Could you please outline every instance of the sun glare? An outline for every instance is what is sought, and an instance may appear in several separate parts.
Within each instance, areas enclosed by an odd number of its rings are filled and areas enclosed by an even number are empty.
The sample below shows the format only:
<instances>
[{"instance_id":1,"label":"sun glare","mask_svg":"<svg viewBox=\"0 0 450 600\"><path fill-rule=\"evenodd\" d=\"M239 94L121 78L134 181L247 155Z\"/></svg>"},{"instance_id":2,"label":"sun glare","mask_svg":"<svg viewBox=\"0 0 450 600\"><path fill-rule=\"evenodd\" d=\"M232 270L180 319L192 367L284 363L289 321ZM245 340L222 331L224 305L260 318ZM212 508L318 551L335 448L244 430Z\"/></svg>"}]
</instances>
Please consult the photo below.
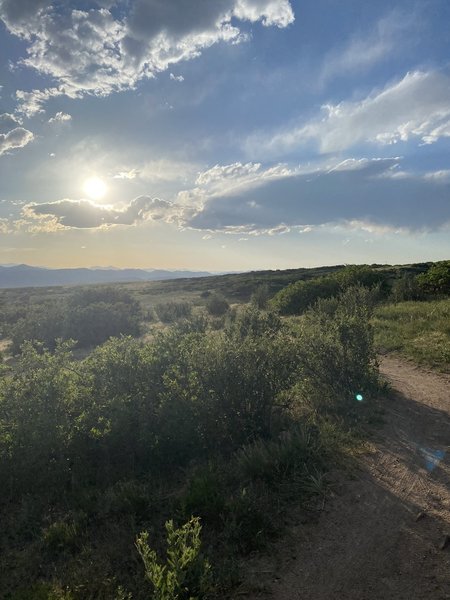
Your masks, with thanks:
<instances>
[{"instance_id":1,"label":"sun glare","mask_svg":"<svg viewBox=\"0 0 450 600\"><path fill-rule=\"evenodd\" d=\"M83 189L84 191L90 199L94 200L98 200L102 199L105 195L107 191L107 187L103 180L97 177L91 177L84 182Z\"/></svg>"}]
</instances>

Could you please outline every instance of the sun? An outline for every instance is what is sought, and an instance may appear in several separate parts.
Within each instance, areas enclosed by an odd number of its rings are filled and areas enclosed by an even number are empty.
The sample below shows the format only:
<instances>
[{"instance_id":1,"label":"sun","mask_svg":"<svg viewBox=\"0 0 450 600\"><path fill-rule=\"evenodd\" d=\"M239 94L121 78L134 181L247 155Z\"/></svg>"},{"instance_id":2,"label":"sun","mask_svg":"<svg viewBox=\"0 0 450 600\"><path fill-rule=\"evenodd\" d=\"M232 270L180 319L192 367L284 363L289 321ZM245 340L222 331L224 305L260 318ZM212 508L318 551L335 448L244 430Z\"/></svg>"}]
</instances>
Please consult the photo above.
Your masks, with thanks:
<instances>
[{"instance_id":1,"label":"sun","mask_svg":"<svg viewBox=\"0 0 450 600\"><path fill-rule=\"evenodd\" d=\"M91 177L84 182L83 189L89 198L93 200L101 200L105 195L107 191L107 187L104 181L97 177Z\"/></svg>"}]
</instances>

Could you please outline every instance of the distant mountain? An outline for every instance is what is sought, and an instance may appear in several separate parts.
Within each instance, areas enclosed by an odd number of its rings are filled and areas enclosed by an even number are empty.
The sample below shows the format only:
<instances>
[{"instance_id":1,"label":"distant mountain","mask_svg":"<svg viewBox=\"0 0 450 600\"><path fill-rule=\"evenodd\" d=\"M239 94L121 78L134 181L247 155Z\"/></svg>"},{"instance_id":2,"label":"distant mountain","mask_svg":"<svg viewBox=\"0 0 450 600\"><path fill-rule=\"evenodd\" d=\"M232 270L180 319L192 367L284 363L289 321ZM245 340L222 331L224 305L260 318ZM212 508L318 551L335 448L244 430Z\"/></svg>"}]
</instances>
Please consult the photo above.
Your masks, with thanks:
<instances>
[{"instance_id":1,"label":"distant mountain","mask_svg":"<svg viewBox=\"0 0 450 600\"><path fill-rule=\"evenodd\" d=\"M65 285L74 285L146 281L151 281L210 276L210 272L175 271L152 269L153 270L136 269L96 268L82 268L50 269L42 267L36 267L22 264L13 266L0 265L0 288L27 287L39 287Z\"/></svg>"}]
</instances>

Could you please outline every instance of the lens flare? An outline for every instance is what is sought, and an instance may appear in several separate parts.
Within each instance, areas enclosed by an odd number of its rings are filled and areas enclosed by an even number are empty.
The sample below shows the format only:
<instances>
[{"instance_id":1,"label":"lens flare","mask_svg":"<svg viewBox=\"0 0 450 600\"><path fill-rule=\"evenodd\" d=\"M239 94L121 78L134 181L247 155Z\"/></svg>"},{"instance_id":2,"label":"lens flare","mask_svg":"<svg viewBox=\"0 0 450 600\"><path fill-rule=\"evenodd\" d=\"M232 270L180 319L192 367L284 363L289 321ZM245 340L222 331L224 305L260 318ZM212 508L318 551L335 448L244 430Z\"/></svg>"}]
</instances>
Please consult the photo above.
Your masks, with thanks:
<instances>
[{"instance_id":1,"label":"lens flare","mask_svg":"<svg viewBox=\"0 0 450 600\"><path fill-rule=\"evenodd\" d=\"M356 400L360 402L364 401L362 400L364 399L362 394L359 393L355 395Z\"/></svg>"}]
</instances>

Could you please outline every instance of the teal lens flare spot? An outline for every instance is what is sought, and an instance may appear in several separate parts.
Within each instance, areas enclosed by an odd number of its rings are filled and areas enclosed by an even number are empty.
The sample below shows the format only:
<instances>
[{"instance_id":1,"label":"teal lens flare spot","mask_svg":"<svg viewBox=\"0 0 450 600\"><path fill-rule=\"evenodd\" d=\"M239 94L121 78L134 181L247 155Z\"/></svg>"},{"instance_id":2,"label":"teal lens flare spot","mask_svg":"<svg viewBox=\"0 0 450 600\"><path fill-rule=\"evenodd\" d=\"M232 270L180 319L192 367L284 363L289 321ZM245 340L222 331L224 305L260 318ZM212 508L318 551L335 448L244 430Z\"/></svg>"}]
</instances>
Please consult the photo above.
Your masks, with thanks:
<instances>
[{"instance_id":1,"label":"teal lens flare spot","mask_svg":"<svg viewBox=\"0 0 450 600\"><path fill-rule=\"evenodd\" d=\"M363 401L363 395L359 394L356 394L355 399L356 397L356 400L360 402Z\"/></svg>"}]
</instances>

